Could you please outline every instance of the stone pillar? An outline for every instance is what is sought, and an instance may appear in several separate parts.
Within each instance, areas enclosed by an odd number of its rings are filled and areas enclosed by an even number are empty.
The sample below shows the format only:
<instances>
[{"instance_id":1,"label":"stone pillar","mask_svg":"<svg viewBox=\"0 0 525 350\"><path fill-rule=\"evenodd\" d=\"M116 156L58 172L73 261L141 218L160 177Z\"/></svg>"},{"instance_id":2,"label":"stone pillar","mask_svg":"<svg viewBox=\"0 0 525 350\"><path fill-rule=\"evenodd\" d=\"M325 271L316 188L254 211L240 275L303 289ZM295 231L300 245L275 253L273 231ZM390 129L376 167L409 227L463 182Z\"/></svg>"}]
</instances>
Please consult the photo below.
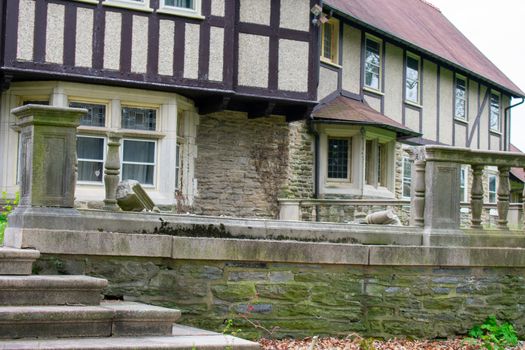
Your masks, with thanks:
<instances>
[{"instance_id":1,"label":"stone pillar","mask_svg":"<svg viewBox=\"0 0 525 350\"><path fill-rule=\"evenodd\" d=\"M119 134L110 132L108 135L108 146L104 171L104 177L106 197L104 200L105 205L103 209L111 211L119 211L120 209L117 204L116 195L116 190L119 182L120 168L120 148L122 136Z\"/></svg>"},{"instance_id":2,"label":"stone pillar","mask_svg":"<svg viewBox=\"0 0 525 350\"><path fill-rule=\"evenodd\" d=\"M81 116L88 112L84 109L56 107L38 105L27 105L11 110L17 118L17 127L21 129L20 156L20 167L21 177L20 192L20 207L50 207L73 208L76 179L75 169L76 163L76 129L79 125Z\"/></svg>"},{"instance_id":3,"label":"stone pillar","mask_svg":"<svg viewBox=\"0 0 525 350\"><path fill-rule=\"evenodd\" d=\"M425 221L424 217L425 205L425 172L426 162L422 160L415 160L413 169L412 178L413 178L411 191L412 195L411 208L411 217L410 224L417 227L424 227Z\"/></svg>"},{"instance_id":4,"label":"stone pillar","mask_svg":"<svg viewBox=\"0 0 525 350\"><path fill-rule=\"evenodd\" d=\"M484 165L472 165L473 175L473 179L471 191L471 210L472 214L471 223L471 228L476 229L482 229L481 221L481 216L483 208L483 183L482 178Z\"/></svg>"},{"instance_id":5,"label":"stone pillar","mask_svg":"<svg viewBox=\"0 0 525 350\"><path fill-rule=\"evenodd\" d=\"M300 202L297 200L281 200L279 201L280 209L280 213L279 218L280 220L293 221L300 221Z\"/></svg>"},{"instance_id":6,"label":"stone pillar","mask_svg":"<svg viewBox=\"0 0 525 350\"><path fill-rule=\"evenodd\" d=\"M430 233L435 230L459 230L460 226L460 163L450 162L428 161L427 159L426 166L425 180L426 188L425 192L424 221L424 227Z\"/></svg>"},{"instance_id":7,"label":"stone pillar","mask_svg":"<svg viewBox=\"0 0 525 350\"><path fill-rule=\"evenodd\" d=\"M510 167L506 166L498 166L499 174L499 182L497 194L498 198L497 209L498 207L498 219L497 223L499 229L504 230L508 230L508 217L510 197L510 188L509 175Z\"/></svg>"}]
</instances>

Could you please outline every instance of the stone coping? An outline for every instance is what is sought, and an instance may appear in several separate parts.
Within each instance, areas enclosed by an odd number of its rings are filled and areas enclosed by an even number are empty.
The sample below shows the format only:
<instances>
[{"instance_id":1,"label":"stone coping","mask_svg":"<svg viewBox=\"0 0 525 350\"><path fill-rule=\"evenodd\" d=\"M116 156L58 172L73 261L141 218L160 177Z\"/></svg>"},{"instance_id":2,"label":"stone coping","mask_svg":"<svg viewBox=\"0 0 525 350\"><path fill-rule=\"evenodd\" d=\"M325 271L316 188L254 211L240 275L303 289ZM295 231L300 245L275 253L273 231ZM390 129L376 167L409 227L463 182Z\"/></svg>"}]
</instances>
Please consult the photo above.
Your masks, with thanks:
<instances>
[{"instance_id":1,"label":"stone coping","mask_svg":"<svg viewBox=\"0 0 525 350\"><path fill-rule=\"evenodd\" d=\"M76 231L57 231L32 229L23 236L23 247L36 247L42 254L65 255L126 256L160 258L169 258L178 260L237 261L314 264L389 266L436 266L459 267L525 267L525 248L467 247L434 247L386 245L382 246L332 243L265 240L177 237L159 235L131 234L102 232Z\"/></svg>"}]
</instances>

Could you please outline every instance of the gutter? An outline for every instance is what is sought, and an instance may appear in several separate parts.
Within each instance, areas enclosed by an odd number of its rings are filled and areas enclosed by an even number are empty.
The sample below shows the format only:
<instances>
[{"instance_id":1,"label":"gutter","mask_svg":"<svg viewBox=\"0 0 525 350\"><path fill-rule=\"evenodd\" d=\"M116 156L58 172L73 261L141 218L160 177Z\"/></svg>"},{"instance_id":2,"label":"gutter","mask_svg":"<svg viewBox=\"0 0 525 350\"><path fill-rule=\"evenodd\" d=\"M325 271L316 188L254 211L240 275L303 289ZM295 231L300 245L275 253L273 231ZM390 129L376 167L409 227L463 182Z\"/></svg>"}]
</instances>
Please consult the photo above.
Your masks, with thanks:
<instances>
[{"instance_id":1,"label":"gutter","mask_svg":"<svg viewBox=\"0 0 525 350\"><path fill-rule=\"evenodd\" d=\"M504 123L505 123L504 127L505 133L504 138L504 142L505 150L508 151L510 150L510 133L511 119L511 115L510 110L515 107L516 107L525 103L525 97L521 97L521 101L513 105L507 106L504 110Z\"/></svg>"}]
</instances>

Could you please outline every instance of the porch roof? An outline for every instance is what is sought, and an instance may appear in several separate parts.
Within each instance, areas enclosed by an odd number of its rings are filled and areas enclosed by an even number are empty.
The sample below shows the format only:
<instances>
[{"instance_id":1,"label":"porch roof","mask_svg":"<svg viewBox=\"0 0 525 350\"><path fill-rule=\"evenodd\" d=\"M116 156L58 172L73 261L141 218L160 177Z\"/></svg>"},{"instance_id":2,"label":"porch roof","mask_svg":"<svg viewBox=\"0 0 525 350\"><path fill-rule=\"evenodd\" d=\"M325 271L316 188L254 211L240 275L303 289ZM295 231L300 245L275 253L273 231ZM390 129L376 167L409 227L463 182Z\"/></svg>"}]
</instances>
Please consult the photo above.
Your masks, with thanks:
<instances>
[{"instance_id":1,"label":"porch roof","mask_svg":"<svg viewBox=\"0 0 525 350\"><path fill-rule=\"evenodd\" d=\"M313 111L312 116L315 120L322 121L338 122L342 123L351 124L368 125L391 130L396 132L398 137L416 137L421 136L421 134L372 109L365 101L355 99L343 96L338 96L333 99L324 103L319 104Z\"/></svg>"},{"instance_id":2,"label":"porch roof","mask_svg":"<svg viewBox=\"0 0 525 350\"><path fill-rule=\"evenodd\" d=\"M517 179L524 183L525 183L525 172L524 168L511 168L510 173ZM523 153L521 150L512 144L510 144L510 151L512 152L516 152Z\"/></svg>"}]
</instances>

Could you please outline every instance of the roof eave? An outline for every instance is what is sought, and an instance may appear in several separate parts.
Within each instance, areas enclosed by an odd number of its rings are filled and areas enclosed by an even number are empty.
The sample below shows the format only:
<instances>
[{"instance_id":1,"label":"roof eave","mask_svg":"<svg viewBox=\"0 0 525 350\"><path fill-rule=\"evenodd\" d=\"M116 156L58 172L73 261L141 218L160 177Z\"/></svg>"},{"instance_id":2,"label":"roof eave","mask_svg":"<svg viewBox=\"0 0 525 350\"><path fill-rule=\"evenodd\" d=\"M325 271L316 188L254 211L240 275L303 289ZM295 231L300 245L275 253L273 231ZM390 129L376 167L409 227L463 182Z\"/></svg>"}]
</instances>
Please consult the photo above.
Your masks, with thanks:
<instances>
[{"instance_id":1,"label":"roof eave","mask_svg":"<svg viewBox=\"0 0 525 350\"><path fill-rule=\"evenodd\" d=\"M353 125L372 126L385 129L396 132L397 138L414 137L419 137L423 134L410 130L397 127L391 125L374 122L357 121L341 120L324 118L314 117L314 123L325 124L340 124Z\"/></svg>"}]
</instances>

